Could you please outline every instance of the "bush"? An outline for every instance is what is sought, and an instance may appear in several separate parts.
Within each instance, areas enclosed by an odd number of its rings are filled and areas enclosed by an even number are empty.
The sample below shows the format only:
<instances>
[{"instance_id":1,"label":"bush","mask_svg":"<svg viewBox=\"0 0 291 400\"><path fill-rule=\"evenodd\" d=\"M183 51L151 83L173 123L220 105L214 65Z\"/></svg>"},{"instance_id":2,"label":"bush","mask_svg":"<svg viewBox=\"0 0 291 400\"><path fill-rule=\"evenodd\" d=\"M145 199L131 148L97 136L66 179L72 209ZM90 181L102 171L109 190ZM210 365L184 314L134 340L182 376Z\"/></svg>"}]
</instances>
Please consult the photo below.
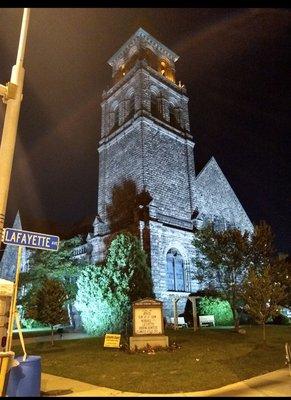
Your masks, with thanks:
<instances>
[{"instance_id":1,"label":"bush","mask_svg":"<svg viewBox=\"0 0 291 400\"><path fill-rule=\"evenodd\" d=\"M257 323L253 317L247 313L247 311L243 309L242 311L240 308L239 313L239 323L243 325L256 325Z\"/></svg>"},{"instance_id":2,"label":"bush","mask_svg":"<svg viewBox=\"0 0 291 400\"><path fill-rule=\"evenodd\" d=\"M229 302L220 298L212 296L203 296L197 300L197 315L214 315L215 321L215 325L222 326L226 326L233 325L233 317L231 309ZM188 299L185 307L185 311L183 315L185 319L186 323L193 327L193 322L192 305L191 301Z\"/></svg>"},{"instance_id":3,"label":"bush","mask_svg":"<svg viewBox=\"0 0 291 400\"><path fill-rule=\"evenodd\" d=\"M290 322L288 317L282 314L278 314L277 316L273 317L273 324L280 325L288 325Z\"/></svg>"},{"instance_id":4,"label":"bush","mask_svg":"<svg viewBox=\"0 0 291 400\"><path fill-rule=\"evenodd\" d=\"M146 254L141 248L139 240L134 236L128 233L120 233L112 241L109 247L105 263L104 265L91 265L83 269L77 281L77 293L75 306L80 313L82 322L87 333L100 336L108 332L124 332L128 334L131 327L131 303L139 299L152 296L152 286L150 270Z\"/></svg>"},{"instance_id":5,"label":"bush","mask_svg":"<svg viewBox=\"0 0 291 400\"><path fill-rule=\"evenodd\" d=\"M224 326L233 325L233 316L231 308L229 303L227 300L223 300L219 298L209 297L204 297L199 299L198 303L197 308L198 315L214 315L215 321L215 325Z\"/></svg>"},{"instance_id":6,"label":"bush","mask_svg":"<svg viewBox=\"0 0 291 400\"><path fill-rule=\"evenodd\" d=\"M82 323L86 332L92 335L101 336L109 332L121 332L125 327L127 316L130 311L130 303L128 297L119 289L111 290L112 280L108 270L103 265L88 265L82 272L77 281L77 287L78 287L75 306L80 313Z\"/></svg>"},{"instance_id":7,"label":"bush","mask_svg":"<svg viewBox=\"0 0 291 400\"><path fill-rule=\"evenodd\" d=\"M48 327L48 325L43 324L40 322L33 319L25 318L21 318L21 326L25 329L42 328Z\"/></svg>"}]
</instances>

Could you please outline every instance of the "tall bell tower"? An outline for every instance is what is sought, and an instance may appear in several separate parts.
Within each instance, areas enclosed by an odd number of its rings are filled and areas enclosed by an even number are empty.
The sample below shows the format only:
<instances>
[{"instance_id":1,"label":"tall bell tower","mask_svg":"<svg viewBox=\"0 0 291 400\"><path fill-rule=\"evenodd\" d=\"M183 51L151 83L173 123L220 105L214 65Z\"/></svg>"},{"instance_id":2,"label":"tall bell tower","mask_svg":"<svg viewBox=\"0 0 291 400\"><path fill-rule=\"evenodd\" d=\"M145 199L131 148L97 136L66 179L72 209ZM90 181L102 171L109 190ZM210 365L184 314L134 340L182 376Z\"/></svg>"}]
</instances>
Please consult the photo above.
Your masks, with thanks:
<instances>
[{"instance_id":1,"label":"tall bell tower","mask_svg":"<svg viewBox=\"0 0 291 400\"><path fill-rule=\"evenodd\" d=\"M191 216L194 208L193 203L192 188L195 177L194 170L193 141L189 131L188 99L185 87L176 80L175 62L179 59L176 54L146 32L140 28L130 38L107 62L112 68L113 87L103 93L101 138L98 149L99 160L98 214L94 222L94 233L90 241L93 246L92 257L94 261L101 261L105 255L107 239L111 233L135 225L150 254L155 295L162 300L169 287L174 291L191 292L190 258L185 247L193 248L191 244L193 227ZM166 266L167 262L173 263L172 273ZM146 216L140 212L142 207L146 208ZM145 198L144 202L136 203L139 198ZM189 236L188 245L185 241L185 235ZM184 244L178 245L182 238Z\"/></svg>"},{"instance_id":2,"label":"tall bell tower","mask_svg":"<svg viewBox=\"0 0 291 400\"><path fill-rule=\"evenodd\" d=\"M142 244L150 257L154 293L157 299L163 301L166 316L173 316L173 304L178 304L178 312L183 312L187 296L198 287L193 279L195 249L193 245L193 229L197 229L206 222L212 221L218 229L225 229L228 225L235 226L242 230L252 230L252 224L213 156L196 177L194 163L194 143L190 133L188 107L188 99L185 88L176 78L175 63L178 59L177 55L149 34L140 28L129 39L107 62L112 68L112 87L103 93L101 137L98 148L99 158L99 174L97 215L93 224L94 232L87 235L87 244L76 249L76 257L81 258L86 257L95 263L104 259L111 235L121 230L129 230L140 236Z\"/></svg>"}]
</instances>

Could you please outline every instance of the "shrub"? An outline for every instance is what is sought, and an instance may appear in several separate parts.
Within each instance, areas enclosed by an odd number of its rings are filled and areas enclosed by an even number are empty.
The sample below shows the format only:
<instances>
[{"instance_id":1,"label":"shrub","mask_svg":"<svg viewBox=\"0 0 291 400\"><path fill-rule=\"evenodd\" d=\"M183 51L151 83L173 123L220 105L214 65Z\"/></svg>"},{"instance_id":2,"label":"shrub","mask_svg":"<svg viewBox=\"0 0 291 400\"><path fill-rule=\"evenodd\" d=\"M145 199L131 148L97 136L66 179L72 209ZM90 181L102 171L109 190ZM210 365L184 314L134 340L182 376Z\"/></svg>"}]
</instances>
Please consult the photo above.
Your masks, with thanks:
<instances>
[{"instance_id":1,"label":"shrub","mask_svg":"<svg viewBox=\"0 0 291 400\"><path fill-rule=\"evenodd\" d=\"M216 325L225 326L229 325L233 325L233 317L231 308L229 302L225 300L219 298L209 297L203 297L198 300L197 311L198 315L214 315Z\"/></svg>"},{"instance_id":2,"label":"shrub","mask_svg":"<svg viewBox=\"0 0 291 400\"><path fill-rule=\"evenodd\" d=\"M278 314L277 316L273 317L273 324L280 325L288 325L290 322L288 317L282 314Z\"/></svg>"},{"instance_id":3,"label":"shrub","mask_svg":"<svg viewBox=\"0 0 291 400\"><path fill-rule=\"evenodd\" d=\"M128 297L121 292L123 291L117 289L112 291L110 288L111 283L111 279L106 268L101 265L88 265L82 272L77 281L77 287L78 287L75 306L80 313L81 319L86 332L92 335L101 336L108 332L118 332L124 329L128 313L130 312L130 303Z\"/></svg>"},{"instance_id":4,"label":"shrub","mask_svg":"<svg viewBox=\"0 0 291 400\"><path fill-rule=\"evenodd\" d=\"M48 326L48 325L43 324L38 321L37 321L33 319L25 318L21 318L21 326L25 329L42 328L44 328Z\"/></svg>"},{"instance_id":5,"label":"shrub","mask_svg":"<svg viewBox=\"0 0 291 400\"><path fill-rule=\"evenodd\" d=\"M141 248L139 240L134 236L128 233L121 233L114 238L109 247L105 263L104 265L91 265L84 268L77 281L77 293L75 306L81 315L82 322L86 331L90 334L101 336L107 332L116 332L125 331L127 335L130 327L131 314L130 314L132 302L141 298L152 296L152 286L149 263L148 265L146 254Z\"/></svg>"}]
</instances>

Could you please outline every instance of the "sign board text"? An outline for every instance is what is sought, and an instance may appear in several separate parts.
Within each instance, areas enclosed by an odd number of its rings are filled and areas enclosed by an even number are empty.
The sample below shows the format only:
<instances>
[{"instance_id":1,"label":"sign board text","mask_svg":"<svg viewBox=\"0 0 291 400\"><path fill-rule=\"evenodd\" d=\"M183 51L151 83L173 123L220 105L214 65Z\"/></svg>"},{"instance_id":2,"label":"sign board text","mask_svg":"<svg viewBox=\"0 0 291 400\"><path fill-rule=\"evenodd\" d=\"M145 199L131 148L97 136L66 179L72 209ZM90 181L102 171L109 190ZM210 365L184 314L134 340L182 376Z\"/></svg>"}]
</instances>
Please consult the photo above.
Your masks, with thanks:
<instances>
[{"instance_id":1,"label":"sign board text","mask_svg":"<svg viewBox=\"0 0 291 400\"><path fill-rule=\"evenodd\" d=\"M3 237L2 241L6 244L26 247L38 249L47 250L57 251L59 244L59 237L57 236L27 231L10 228L5 228L3 231Z\"/></svg>"},{"instance_id":2,"label":"sign board text","mask_svg":"<svg viewBox=\"0 0 291 400\"><path fill-rule=\"evenodd\" d=\"M119 334L105 334L104 345L104 347L118 348L120 347L120 343L121 335Z\"/></svg>"}]
</instances>

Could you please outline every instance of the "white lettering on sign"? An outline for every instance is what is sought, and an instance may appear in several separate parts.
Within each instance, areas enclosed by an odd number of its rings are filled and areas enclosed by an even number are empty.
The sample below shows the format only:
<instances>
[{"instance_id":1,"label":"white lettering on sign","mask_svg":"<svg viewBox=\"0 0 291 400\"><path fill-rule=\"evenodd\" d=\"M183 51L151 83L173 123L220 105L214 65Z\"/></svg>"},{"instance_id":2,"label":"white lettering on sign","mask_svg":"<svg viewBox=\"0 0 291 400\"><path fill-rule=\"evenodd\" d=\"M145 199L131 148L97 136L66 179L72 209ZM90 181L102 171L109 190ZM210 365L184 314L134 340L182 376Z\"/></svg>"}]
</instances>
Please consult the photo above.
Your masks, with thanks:
<instances>
[{"instance_id":1,"label":"white lettering on sign","mask_svg":"<svg viewBox=\"0 0 291 400\"><path fill-rule=\"evenodd\" d=\"M44 234L40 234L32 232L27 231L23 231L11 228L5 228L2 241L6 244L11 244L19 246L30 247L38 248L48 250L58 250L59 242L59 236L52 236Z\"/></svg>"},{"instance_id":2,"label":"white lettering on sign","mask_svg":"<svg viewBox=\"0 0 291 400\"><path fill-rule=\"evenodd\" d=\"M10 239L12 241L16 241L16 236L15 238L16 235L14 231Z\"/></svg>"},{"instance_id":3,"label":"white lettering on sign","mask_svg":"<svg viewBox=\"0 0 291 400\"><path fill-rule=\"evenodd\" d=\"M138 308L138 306L135 310L135 334L141 335L146 334L162 334L163 330L162 329L163 320L162 319L162 312L160 307L144 308Z\"/></svg>"}]
</instances>

